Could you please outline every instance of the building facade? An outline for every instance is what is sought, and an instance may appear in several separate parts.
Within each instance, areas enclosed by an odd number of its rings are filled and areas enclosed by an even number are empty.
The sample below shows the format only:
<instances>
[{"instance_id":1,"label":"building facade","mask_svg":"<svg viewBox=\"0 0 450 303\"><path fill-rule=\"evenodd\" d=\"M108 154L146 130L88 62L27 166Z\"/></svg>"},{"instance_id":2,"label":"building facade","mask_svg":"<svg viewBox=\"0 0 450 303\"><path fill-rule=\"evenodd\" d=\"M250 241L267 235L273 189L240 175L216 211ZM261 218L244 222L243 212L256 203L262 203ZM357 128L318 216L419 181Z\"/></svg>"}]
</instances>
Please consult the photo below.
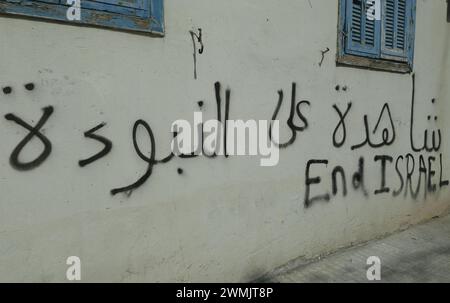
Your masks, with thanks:
<instances>
[{"instance_id":1,"label":"building facade","mask_svg":"<svg viewBox=\"0 0 450 303\"><path fill-rule=\"evenodd\" d=\"M66 281L67 257L76 255L81 261L81 281L144 282L249 282L297 257L308 259L387 234L449 212L450 134L449 131L450 32L446 0L382 1L380 17L361 17L365 25L351 23L358 10L347 1L287 0L281 1L220 0L165 1L158 14L132 5L159 1L131 1L123 10L142 13L142 20L92 6L85 6L81 0L81 21L65 21L63 16L70 7L53 4L53 14L36 16L36 10L13 6L8 0L0 3L0 141L0 281ZM194 120L194 112L201 112L204 119L279 120L279 160L275 166L261 166L259 156L171 156L172 122L179 119ZM391 1L396 6L389 16Z\"/></svg>"}]
</instances>

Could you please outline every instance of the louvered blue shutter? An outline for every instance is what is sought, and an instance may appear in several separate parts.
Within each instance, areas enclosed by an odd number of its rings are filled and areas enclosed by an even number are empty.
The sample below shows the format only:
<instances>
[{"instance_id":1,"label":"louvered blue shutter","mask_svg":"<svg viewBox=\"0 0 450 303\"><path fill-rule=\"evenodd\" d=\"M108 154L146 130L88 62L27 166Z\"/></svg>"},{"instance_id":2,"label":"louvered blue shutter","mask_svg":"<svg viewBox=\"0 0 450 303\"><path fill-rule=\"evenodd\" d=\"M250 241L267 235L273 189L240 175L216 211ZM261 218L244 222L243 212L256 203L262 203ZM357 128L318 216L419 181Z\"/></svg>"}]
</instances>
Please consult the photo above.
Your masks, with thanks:
<instances>
[{"instance_id":1,"label":"louvered blue shutter","mask_svg":"<svg viewBox=\"0 0 450 303\"><path fill-rule=\"evenodd\" d=\"M78 24L94 25L118 29L152 33L162 35L164 34L164 13L163 0L81 0L81 20L72 20L66 17L70 5L64 0L0 0L0 14L4 14L26 16L41 18L49 20L56 20Z\"/></svg>"},{"instance_id":2,"label":"louvered blue shutter","mask_svg":"<svg viewBox=\"0 0 450 303\"><path fill-rule=\"evenodd\" d=\"M62 2L59 0L39 0L37 1L29 1L32 2L42 2L47 3L58 4Z\"/></svg>"},{"instance_id":3,"label":"louvered blue shutter","mask_svg":"<svg viewBox=\"0 0 450 303\"><path fill-rule=\"evenodd\" d=\"M383 19L382 38L381 57L385 59L393 59L399 61L412 62L414 43L414 24L415 0L384 0L383 11Z\"/></svg>"},{"instance_id":4,"label":"louvered blue shutter","mask_svg":"<svg viewBox=\"0 0 450 303\"><path fill-rule=\"evenodd\" d=\"M346 54L360 55L368 57L378 57L380 52L381 20L369 20L367 17L367 12L368 6L365 0L346 0L346 23L345 27L346 29L345 33L346 37Z\"/></svg>"},{"instance_id":5,"label":"louvered blue shutter","mask_svg":"<svg viewBox=\"0 0 450 303\"><path fill-rule=\"evenodd\" d=\"M143 0L99 0L95 1L95 0L91 2L94 2L103 3L107 4L112 5L127 7L139 9L145 9L145 6L147 1Z\"/></svg>"},{"instance_id":6,"label":"louvered blue shutter","mask_svg":"<svg viewBox=\"0 0 450 303\"><path fill-rule=\"evenodd\" d=\"M81 0L81 8L97 11L107 12L114 13L122 15L131 16L136 16L144 18L149 16L149 1L147 0L91 0Z\"/></svg>"}]
</instances>

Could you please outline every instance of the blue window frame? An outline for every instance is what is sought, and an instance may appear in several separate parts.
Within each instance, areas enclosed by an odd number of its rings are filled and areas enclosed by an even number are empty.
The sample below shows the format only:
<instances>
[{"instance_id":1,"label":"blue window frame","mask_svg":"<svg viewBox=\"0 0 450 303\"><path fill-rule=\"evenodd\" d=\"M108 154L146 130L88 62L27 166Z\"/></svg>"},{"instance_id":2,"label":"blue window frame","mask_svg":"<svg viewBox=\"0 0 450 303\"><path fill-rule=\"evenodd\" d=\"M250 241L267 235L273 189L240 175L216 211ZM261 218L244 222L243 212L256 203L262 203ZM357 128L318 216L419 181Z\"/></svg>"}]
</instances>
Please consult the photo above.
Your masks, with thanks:
<instances>
[{"instance_id":1,"label":"blue window frame","mask_svg":"<svg viewBox=\"0 0 450 303\"><path fill-rule=\"evenodd\" d=\"M28 0L0 0L0 14L42 18L44 19L62 21L77 24L92 25L117 29L164 35L164 27L163 0L80 0L81 8L81 17L79 21L75 20L71 21L67 20L67 11L70 6L66 0L40 0L36 1Z\"/></svg>"},{"instance_id":2,"label":"blue window frame","mask_svg":"<svg viewBox=\"0 0 450 303\"><path fill-rule=\"evenodd\" d=\"M338 62L346 64L403 72L411 72L413 67L416 0L380 0L380 10L379 19L368 18L370 5L367 0L340 0L339 39Z\"/></svg>"}]
</instances>

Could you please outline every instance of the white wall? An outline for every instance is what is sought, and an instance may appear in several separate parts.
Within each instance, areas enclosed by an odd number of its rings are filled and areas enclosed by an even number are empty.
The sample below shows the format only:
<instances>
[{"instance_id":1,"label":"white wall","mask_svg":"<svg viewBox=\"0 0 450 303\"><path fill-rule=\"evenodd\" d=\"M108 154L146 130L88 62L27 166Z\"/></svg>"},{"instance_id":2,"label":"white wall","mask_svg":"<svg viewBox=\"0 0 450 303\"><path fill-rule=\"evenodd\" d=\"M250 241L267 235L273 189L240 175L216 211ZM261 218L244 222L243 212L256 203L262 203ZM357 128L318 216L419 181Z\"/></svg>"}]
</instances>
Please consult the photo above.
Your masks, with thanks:
<instances>
[{"instance_id":1,"label":"white wall","mask_svg":"<svg viewBox=\"0 0 450 303\"><path fill-rule=\"evenodd\" d=\"M418 162L419 154L411 151L409 135L412 76L336 66L337 1L206 0L182 1L165 0L166 37L158 38L94 28L0 17L0 86L12 86L13 92L7 96L0 91L0 114L13 113L33 125L40 119L43 106L53 105L54 112L42 129L53 145L52 153L43 164L30 171L16 171L9 163L10 154L27 133L22 126L0 118L0 281L66 281L66 257L78 255L82 263L82 281L193 281L223 282L252 280L298 256L310 257L382 235L446 212L450 206L448 186L424 198L424 186L415 200L409 193L393 197L391 192L401 186L394 164L398 156L412 153ZM146 119L155 134L157 159L170 153L170 124L178 118L192 119L199 100L205 100L204 118L215 118L214 84L217 80L231 89L230 119L270 119L277 102L277 90L283 89L286 97L280 115L283 140L289 137L289 130L284 122L288 115L291 83L297 82L297 100L310 100L312 106L303 111L309 122L309 129L298 133L296 142L280 152L280 163L274 167L260 167L258 157L174 159L168 163L155 166L151 177L130 195L110 196L110 189L131 184L144 174L147 165L135 153L132 140L132 126L137 119ZM448 131L450 64L448 53L450 32L446 19L446 1L418 0L415 62L416 86L415 141L423 140L423 131L441 129L443 141L440 152L421 154L436 157L434 183L439 183L439 153L443 156L443 178L450 178L449 135ZM331 171L338 164L346 170L348 193L344 198L341 191L328 202L318 202L304 208L306 162L312 159L328 159L328 168L313 166L310 174L322 177L322 184L311 186L311 195L331 192ZM364 139L363 117L366 113L372 128L385 101L389 104L397 135L393 145L376 149L365 147L351 152L350 147ZM99 143L83 137L82 133L102 122L108 123L99 133L113 141L113 149L107 156L81 169L77 161L96 153L102 147ZM340 149L332 146L332 134L339 120L333 104L344 110L348 101L354 104L346 120L347 141ZM395 159L387 168L387 185L392 188L389 194L373 195L380 182L380 164L374 162L374 155L389 155ZM201 27L205 52L197 57L198 79L193 78L192 41L188 31ZM361 156L365 159L365 181L368 197L352 188L351 177ZM39 140L34 140L22 151L21 160L32 160L43 149ZM139 132L139 141L143 151L148 152L149 141L145 132ZM26 91L22 85L29 82L37 84L34 91ZM330 48L320 68L321 49ZM412 185L420 178L416 162ZM427 121L427 115L438 116L437 123ZM405 162L400 161L399 167L405 179ZM336 85L349 87L346 92L335 90Z\"/></svg>"}]
</instances>

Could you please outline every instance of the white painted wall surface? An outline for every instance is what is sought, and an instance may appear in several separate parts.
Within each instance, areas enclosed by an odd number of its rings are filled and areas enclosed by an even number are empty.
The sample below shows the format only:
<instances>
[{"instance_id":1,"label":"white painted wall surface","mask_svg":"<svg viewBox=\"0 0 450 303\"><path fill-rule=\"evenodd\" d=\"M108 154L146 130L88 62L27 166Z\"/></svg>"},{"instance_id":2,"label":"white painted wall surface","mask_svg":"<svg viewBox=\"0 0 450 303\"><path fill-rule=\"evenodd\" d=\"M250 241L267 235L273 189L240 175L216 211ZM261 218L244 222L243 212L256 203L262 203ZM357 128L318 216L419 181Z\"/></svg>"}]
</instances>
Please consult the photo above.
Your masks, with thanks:
<instances>
[{"instance_id":1,"label":"white painted wall surface","mask_svg":"<svg viewBox=\"0 0 450 303\"><path fill-rule=\"evenodd\" d=\"M373 161L375 155L397 156L412 153L409 137L411 94L411 75L406 75L335 66L338 8L336 1L262 0L200 0L184 1L166 0L165 5L166 37L158 38L100 29L20 19L0 17L0 86L10 85L14 90L10 95L0 94L0 281L66 281L66 257L79 256L82 263L82 281L215 282L250 281L300 255L308 258L382 235L446 212L450 207L449 188L445 187L425 199L423 186L416 200L402 194L394 198L391 192L401 185L393 164L387 167L387 180L391 194L373 195L380 183L380 164ZM286 98L280 113L282 140L290 137L286 123L291 84L297 82L297 100L309 100L312 106L303 111L310 127L297 135L296 143L280 151L280 163L274 167L259 167L259 157L175 159L166 164L155 166L151 177L129 197L125 195L110 196L110 189L130 184L144 174L147 165L135 153L132 141L132 126L137 119L146 119L155 134L157 159L170 153L170 124L177 119L192 119L199 100L204 100L204 118L215 118L214 84L217 80L231 89L230 119L270 119L278 100L277 91L283 88ZM446 20L446 2L418 0L415 53L416 93L415 141L423 140L423 131L441 129L443 142L439 152L443 157L443 179L450 177L449 135L450 28ZM30 171L17 171L8 163L11 152L28 132L2 116L12 112L34 126L42 115L41 107L54 105L54 112L42 129L53 144L52 153L42 165ZM341 191L328 202L319 202L304 208L306 162L312 159L329 159L328 168L314 167L311 174L322 176L322 184L311 187L311 194L331 193L331 171L337 164L345 168L348 193L344 198ZM395 144L378 149L365 147L351 152L350 145L360 143L364 137L363 115L368 114L369 123L373 126L385 101L389 103L397 134ZM108 123L99 133L113 141L113 149L106 157L84 168L78 167L78 161L99 151L101 144L83 137L83 132L102 122ZM347 118L347 141L341 149L333 148L332 133L339 121L333 103L343 110L349 101L354 104ZM188 31L201 27L205 52L197 57L198 79L193 78L192 41ZM365 158L365 181L369 197L353 189L350 181L360 156ZM39 140L33 140L20 156L25 160L33 159L43 149ZM139 132L142 150L147 151L149 140L144 132ZM439 161L435 161L433 182L439 182ZM37 84L34 92L26 91L22 85L29 82ZM330 48L320 68L321 49ZM437 123L427 121L427 115L438 116ZM334 90L336 85L349 87L346 92ZM398 165L405 177L405 162ZM419 175L416 168L413 178L415 186Z\"/></svg>"}]
</instances>

